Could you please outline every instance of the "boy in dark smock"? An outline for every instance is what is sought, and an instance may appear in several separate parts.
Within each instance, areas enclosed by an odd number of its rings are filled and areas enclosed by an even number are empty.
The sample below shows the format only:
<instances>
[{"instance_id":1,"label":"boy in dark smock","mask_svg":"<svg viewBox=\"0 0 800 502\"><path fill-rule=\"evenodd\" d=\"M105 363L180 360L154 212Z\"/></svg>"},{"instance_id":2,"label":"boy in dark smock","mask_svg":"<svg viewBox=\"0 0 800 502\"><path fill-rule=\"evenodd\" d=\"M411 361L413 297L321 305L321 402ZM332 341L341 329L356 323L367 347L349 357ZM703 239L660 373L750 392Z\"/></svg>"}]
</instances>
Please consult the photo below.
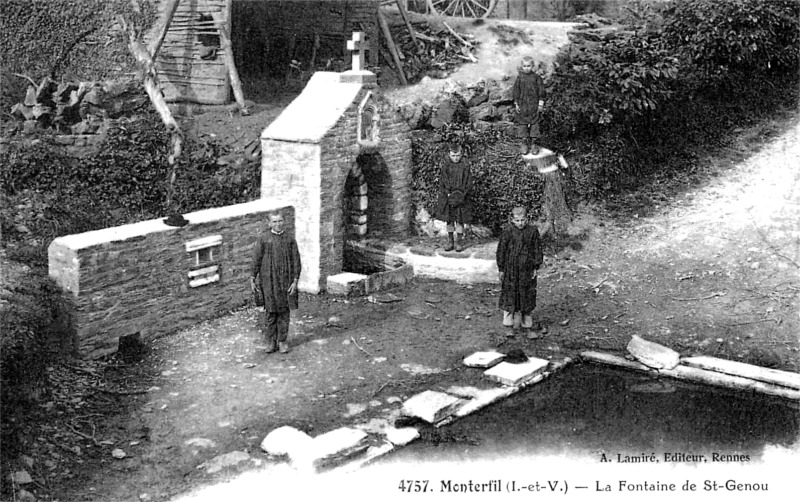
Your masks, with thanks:
<instances>
[{"instance_id":1,"label":"boy in dark smock","mask_svg":"<svg viewBox=\"0 0 800 502\"><path fill-rule=\"evenodd\" d=\"M463 250L462 238L464 231L464 225L472 222L472 204L471 200L472 180L470 168L467 162L462 159L461 145L453 144L450 148L449 155L444 161L439 180L439 195L437 203L436 217L446 222L448 235L448 243L445 247L444 251L450 251L454 249L459 252Z\"/></svg>"},{"instance_id":2,"label":"boy in dark smock","mask_svg":"<svg viewBox=\"0 0 800 502\"><path fill-rule=\"evenodd\" d=\"M282 353L289 352L288 338L290 311L298 308L298 282L301 270L301 262L296 240L284 231L284 220L282 214L271 214L269 218L269 230L260 237L254 251L252 266L251 288L261 287L265 303L263 329L266 339L268 353L275 352L277 345Z\"/></svg>"},{"instance_id":3,"label":"boy in dark smock","mask_svg":"<svg viewBox=\"0 0 800 502\"><path fill-rule=\"evenodd\" d=\"M503 325L509 327L519 324L526 329L533 328L533 311L536 305L537 271L543 263L543 255L539 232L537 227L528 223L526 210L522 207L515 207L512 211L510 224L504 230L500 238L496 253L496 260L500 276L501 288L499 307L504 312Z\"/></svg>"},{"instance_id":4,"label":"boy in dark smock","mask_svg":"<svg viewBox=\"0 0 800 502\"><path fill-rule=\"evenodd\" d=\"M512 95L516 112L515 119L518 137L521 143L520 148L522 155L526 155L530 152L535 155L539 151L535 143L540 135L539 125L540 119L540 110L544 103L544 86L541 77L533 71L533 59L529 57L523 57L520 72L513 86Z\"/></svg>"}]
</instances>

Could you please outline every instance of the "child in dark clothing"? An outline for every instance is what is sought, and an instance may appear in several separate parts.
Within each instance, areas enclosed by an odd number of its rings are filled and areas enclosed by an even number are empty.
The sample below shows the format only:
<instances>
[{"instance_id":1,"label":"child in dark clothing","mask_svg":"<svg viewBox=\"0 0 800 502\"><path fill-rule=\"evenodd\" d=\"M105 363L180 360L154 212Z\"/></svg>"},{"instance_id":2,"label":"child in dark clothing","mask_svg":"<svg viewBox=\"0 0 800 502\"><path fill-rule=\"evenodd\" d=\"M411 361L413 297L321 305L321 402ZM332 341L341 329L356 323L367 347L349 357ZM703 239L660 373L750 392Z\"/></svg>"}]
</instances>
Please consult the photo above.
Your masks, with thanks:
<instances>
[{"instance_id":1,"label":"child in dark clothing","mask_svg":"<svg viewBox=\"0 0 800 502\"><path fill-rule=\"evenodd\" d=\"M522 59L520 73L515 82L512 91L512 95L516 112L515 121L517 125L517 133L521 143L520 149L523 156L531 152L534 156L539 150L535 143L540 134L539 127L539 113L544 103L544 86L541 77L533 71L534 64L532 58L527 56Z\"/></svg>"},{"instance_id":2,"label":"child in dark clothing","mask_svg":"<svg viewBox=\"0 0 800 502\"><path fill-rule=\"evenodd\" d=\"M462 239L464 233L464 225L472 223L472 203L471 199L472 179L469 165L466 160L462 160L462 147L457 144L452 144L443 165L439 180L439 194L436 211L437 218L446 222L448 235L448 244L444 247L445 252L455 249L458 253L464 250Z\"/></svg>"},{"instance_id":3,"label":"child in dark clothing","mask_svg":"<svg viewBox=\"0 0 800 502\"><path fill-rule=\"evenodd\" d=\"M505 228L500 238L496 253L496 258L501 284L499 307L503 312L503 326L514 327L520 324L523 329L533 329L533 311L536 305L537 271L543 263L543 256L539 232L536 226L528 223L527 213L525 207L515 207L511 214L511 224Z\"/></svg>"}]
</instances>

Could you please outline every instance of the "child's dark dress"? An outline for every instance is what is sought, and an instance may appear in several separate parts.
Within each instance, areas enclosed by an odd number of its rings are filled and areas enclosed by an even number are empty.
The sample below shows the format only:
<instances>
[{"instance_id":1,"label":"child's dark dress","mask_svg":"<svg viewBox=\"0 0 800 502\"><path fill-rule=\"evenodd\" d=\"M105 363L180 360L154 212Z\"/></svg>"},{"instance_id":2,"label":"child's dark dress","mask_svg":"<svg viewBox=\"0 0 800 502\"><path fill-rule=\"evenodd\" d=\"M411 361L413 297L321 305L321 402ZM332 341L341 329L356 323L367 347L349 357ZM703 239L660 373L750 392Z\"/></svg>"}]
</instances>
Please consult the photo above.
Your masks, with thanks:
<instances>
[{"instance_id":1,"label":"child's dark dress","mask_svg":"<svg viewBox=\"0 0 800 502\"><path fill-rule=\"evenodd\" d=\"M543 262L543 256L540 238L538 229L533 225L527 225L523 229L519 229L513 225L508 225L504 230L500 238L496 253L496 260L499 271L504 273L499 302L499 309L509 312L520 312L524 314L528 314L533 311L536 305L536 293L537 281L533 276L534 270L538 269Z\"/></svg>"},{"instance_id":2,"label":"child's dark dress","mask_svg":"<svg viewBox=\"0 0 800 502\"><path fill-rule=\"evenodd\" d=\"M458 163L454 163L448 156L444 161L439 181L439 196L437 202L436 214L437 218L448 223L456 222L460 224L468 224L472 222L472 203L471 199L472 181L470 167L466 160L462 158Z\"/></svg>"}]
</instances>

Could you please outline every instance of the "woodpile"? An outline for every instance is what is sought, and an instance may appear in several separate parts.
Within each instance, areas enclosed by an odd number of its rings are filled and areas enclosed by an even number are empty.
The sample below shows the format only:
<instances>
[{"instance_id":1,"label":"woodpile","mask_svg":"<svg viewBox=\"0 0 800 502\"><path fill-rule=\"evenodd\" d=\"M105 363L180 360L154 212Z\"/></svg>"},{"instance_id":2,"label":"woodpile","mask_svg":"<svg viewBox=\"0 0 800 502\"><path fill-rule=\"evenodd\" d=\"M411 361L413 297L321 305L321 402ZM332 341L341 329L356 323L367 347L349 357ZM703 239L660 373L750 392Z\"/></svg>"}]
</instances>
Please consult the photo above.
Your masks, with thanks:
<instances>
[{"instance_id":1,"label":"woodpile","mask_svg":"<svg viewBox=\"0 0 800 502\"><path fill-rule=\"evenodd\" d=\"M566 34L572 43L579 44L605 42L620 37L624 37L635 36L635 32L630 30L624 29L623 26L613 24L611 20L592 14L577 16L577 20L583 23Z\"/></svg>"},{"instance_id":2,"label":"woodpile","mask_svg":"<svg viewBox=\"0 0 800 502\"><path fill-rule=\"evenodd\" d=\"M400 60L406 78L409 83L417 82L426 76L439 79L444 79L457 67L467 62L477 62L474 54L477 44L472 35L466 34L459 34L444 22L443 27L438 29L433 27L426 21L409 22L411 31L405 23L396 23L389 26L390 32ZM397 69L385 36L381 44L381 55L386 63Z\"/></svg>"},{"instance_id":3,"label":"woodpile","mask_svg":"<svg viewBox=\"0 0 800 502\"><path fill-rule=\"evenodd\" d=\"M31 133L38 130L52 130L66 134L94 134L101 130L108 119L112 119L131 112L147 104L148 101L135 81L80 82L72 81L55 82L46 76L38 85L33 79L19 75L31 82L27 89L25 100L11 107L11 115L19 120L15 129L20 129L25 133Z\"/></svg>"}]
</instances>

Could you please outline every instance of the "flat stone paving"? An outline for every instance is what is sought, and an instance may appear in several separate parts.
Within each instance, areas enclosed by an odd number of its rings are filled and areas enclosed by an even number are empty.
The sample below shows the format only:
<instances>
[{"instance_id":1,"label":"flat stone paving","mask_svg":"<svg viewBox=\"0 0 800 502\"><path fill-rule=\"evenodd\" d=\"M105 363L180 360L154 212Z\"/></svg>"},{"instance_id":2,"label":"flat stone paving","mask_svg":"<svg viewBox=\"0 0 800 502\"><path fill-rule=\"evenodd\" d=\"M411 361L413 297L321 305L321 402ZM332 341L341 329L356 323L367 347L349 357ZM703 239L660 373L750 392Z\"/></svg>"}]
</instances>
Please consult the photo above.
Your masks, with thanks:
<instances>
[{"instance_id":1,"label":"flat stone paving","mask_svg":"<svg viewBox=\"0 0 800 502\"><path fill-rule=\"evenodd\" d=\"M553 364L552 371L544 372L548 365L548 361L531 357L528 362L520 364L501 363L484 373L493 372L492 381L503 383L503 387L480 388L469 386L450 386L446 392L427 390L406 400L400 409L392 410L382 418L374 418L351 427L343 427L313 438L289 426L280 427L267 435L261 445L263 450L274 455L288 454L291 464L296 470L317 471L329 469L351 471L420 437L420 431L414 427L395 428L393 424L398 417L416 417L436 427L444 426L457 419L468 415L517 392L524 387L535 383L567 365L570 360ZM482 361L503 359L504 355L493 351L476 352L465 359Z\"/></svg>"},{"instance_id":2,"label":"flat stone paving","mask_svg":"<svg viewBox=\"0 0 800 502\"><path fill-rule=\"evenodd\" d=\"M467 357L463 360L463 364L468 367L487 368L494 366L505 358L505 355L495 351L480 351L482 352L477 352Z\"/></svg>"},{"instance_id":3,"label":"flat stone paving","mask_svg":"<svg viewBox=\"0 0 800 502\"><path fill-rule=\"evenodd\" d=\"M462 404L462 400L446 393L428 390L409 398L403 405L402 412L403 416L419 418L431 424L438 422L452 414Z\"/></svg>"},{"instance_id":4,"label":"flat stone paving","mask_svg":"<svg viewBox=\"0 0 800 502\"><path fill-rule=\"evenodd\" d=\"M508 386L514 386L522 384L531 379L546 369L549 363L546 359L530 358L527 362L516 364L506 362L502 362L485 372L484 375L489 379Z\"/></svg>"},{"instance_id":5,"label":"flat stone paving","mask_svg":"<svg viewBox=\"0 0 800 502\"><path fill-rule=\"evenodd\" d=\"M363 431L353 428L344 427L327 432L314 438L312 442L308 443L303 447L291 452L290 455L293 465L303 469L318 469L332 463L363 453L369 447L368 434Z\"/></svg>"}]
</instances>

